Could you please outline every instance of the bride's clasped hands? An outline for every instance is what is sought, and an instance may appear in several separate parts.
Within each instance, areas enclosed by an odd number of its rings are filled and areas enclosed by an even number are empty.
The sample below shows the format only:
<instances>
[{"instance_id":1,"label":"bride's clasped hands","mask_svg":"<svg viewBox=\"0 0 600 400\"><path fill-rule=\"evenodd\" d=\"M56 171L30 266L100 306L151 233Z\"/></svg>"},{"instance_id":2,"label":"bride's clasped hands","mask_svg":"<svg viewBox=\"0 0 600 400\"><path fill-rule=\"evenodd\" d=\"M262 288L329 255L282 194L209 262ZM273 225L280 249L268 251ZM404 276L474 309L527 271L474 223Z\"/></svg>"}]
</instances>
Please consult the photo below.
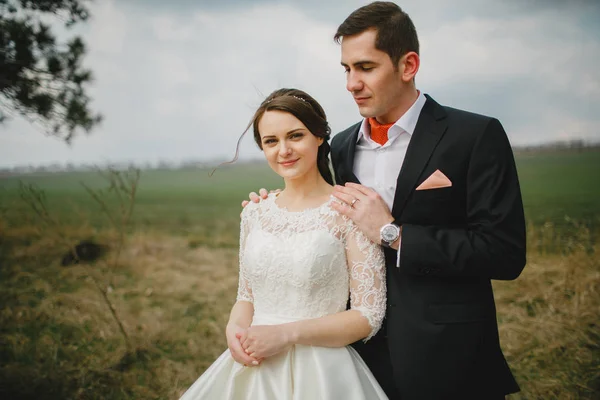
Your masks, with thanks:
<instances>
[{"instance_id":1,"label":"bride's clasped hands","mask_svg":"<svg viewBox=\"0 0 600 400\"><path fill-rule=\"evenodd\" d=\"M242 327L235 323L227 323L226 332L227 344L231 354L232 358L237 362L246 366L252 366L259 365L260 361L262 361L247 354L241 343L240 337L246 334L247 329Z\"/></svg>"},{"instance_id":2,"label":"bride's clasped hands","mask_svg":"<svg viewBox=\"0 0 600 400\"><path fill-rule=\"evenodd\" d=\"M291 333L286 329L284 325L259 325L252 326L236 334L236 338L238 338L241 345L246 354L256 359L260 362L252 365L257 365L261 362L266 358L271 357L287 350L292 346Z\"/></svg>"}]
</instances>

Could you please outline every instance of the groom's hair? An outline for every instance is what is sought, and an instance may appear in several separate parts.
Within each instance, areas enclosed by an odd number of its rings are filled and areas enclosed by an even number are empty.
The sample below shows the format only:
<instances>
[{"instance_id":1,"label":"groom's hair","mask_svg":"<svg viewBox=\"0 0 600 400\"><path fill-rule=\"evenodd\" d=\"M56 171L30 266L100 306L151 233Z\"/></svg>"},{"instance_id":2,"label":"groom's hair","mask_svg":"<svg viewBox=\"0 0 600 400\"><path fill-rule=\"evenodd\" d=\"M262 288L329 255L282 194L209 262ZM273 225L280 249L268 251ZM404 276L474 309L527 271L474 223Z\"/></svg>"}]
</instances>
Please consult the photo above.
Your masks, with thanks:
<instances>
[{"instance_id":1,"label":"groom's hair","mask_svg":"<svg viewBox=\"0 0 600 400\"><path fill-rule=\"evenodd\" d=\"M379 50L386 52L396 68L401 57L411 51L419 54L419 42L415 26L409 16L396 4L392 2L387 2L377 1L359 8L350 14L338 28L334 38L335 42L339 44L344 36L350 36L359 34L369 29L376 29L377 33L375 47Z\"/></svg>"}]
</instances>

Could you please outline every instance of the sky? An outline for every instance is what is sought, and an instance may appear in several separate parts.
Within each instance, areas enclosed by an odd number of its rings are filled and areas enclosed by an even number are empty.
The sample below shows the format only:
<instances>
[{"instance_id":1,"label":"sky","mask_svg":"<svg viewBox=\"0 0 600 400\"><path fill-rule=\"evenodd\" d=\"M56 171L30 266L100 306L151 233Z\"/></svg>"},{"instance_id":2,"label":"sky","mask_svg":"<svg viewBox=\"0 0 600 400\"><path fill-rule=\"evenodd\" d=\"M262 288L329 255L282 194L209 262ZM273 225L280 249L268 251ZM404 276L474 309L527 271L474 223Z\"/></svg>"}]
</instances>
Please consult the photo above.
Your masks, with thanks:
<instances>
[{"instance_id":1,"label":"sky","mask_svg":"<svg viewBox=\"0 0 600 400\"><path fill-rule=\"evenodd\" d=\"M78 28L89 47L85 62L96 78L89 91L93 99L92 108L102 113L106 120L88 136L77 136L70 146L45 134L18 117L0 125L0 167L72 163L81 164L182 162L196 160L213 163L233 157L237 141L263 97L279 87L295 87L306 91L320 102L327 114L333 132L341 131L361 118L350 94L345 90L345 75L340 63L340 47L332 39L338 25L355 9L370 2L357 0L171 0L96 0L91 7L92 20ZM495 117L501 121L513 145L533 145L553 141L579 139L600 143L600 2L595 0L453 0L409 0L397 3L410 15L419 33L421 64L416 80L417 88L442 104ZM240 159L259 159L261 154L249 133L242 142Z\"/></svg>"}]
</instances>

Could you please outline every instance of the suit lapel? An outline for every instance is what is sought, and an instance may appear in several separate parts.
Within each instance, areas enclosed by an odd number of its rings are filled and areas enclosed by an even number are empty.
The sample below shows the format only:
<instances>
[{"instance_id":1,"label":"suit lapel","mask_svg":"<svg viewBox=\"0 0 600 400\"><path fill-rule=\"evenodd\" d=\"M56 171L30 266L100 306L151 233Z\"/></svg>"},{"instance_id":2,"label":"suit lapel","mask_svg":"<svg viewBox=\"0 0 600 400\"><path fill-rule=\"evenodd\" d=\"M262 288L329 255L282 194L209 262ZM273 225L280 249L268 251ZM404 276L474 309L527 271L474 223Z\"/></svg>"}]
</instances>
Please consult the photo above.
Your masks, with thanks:
<instances>
[{"instance_id":1,"label":"suit lapel","mask_svg":"<svg viewBox=\"0 0 600 400\"><path fill-rule=\"evenodd\" d=\"M447 127L446 114L443 108L430 97L426 94L427 100L420 115L416 126L412 136L398 177L392 213L394 215L399 215L402 211L409 196L416 186L417 180L428 162L435 148L445 132Z\"/></svg>"}]
</instances>

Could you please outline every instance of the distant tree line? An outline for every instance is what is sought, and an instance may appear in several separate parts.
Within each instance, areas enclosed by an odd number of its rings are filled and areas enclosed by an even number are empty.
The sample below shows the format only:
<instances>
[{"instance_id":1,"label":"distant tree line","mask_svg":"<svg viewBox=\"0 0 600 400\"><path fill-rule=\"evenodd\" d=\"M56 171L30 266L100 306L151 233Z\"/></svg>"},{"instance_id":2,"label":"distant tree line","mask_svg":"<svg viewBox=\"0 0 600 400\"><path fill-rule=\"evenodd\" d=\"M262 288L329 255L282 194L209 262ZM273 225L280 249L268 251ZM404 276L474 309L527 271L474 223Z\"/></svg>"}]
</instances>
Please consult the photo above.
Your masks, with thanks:
<instances>
[{"instance_id":1,"label":"distant tree line","mask_svg":"<svg viewBox=\"0 0 600 400\"><path fill-rule=\"evenodd\" d=\"M567 141L556 141L537 145L521 146L513 146L513 150L517 153L532 152L530 153L542 152L565 151L565 150L574 151L587 151L600 149L600 142L587 142L581 139L575 139Z\"/></svg>"},{"instance_id":2,"label":"distant tree line","mask_svg":"<svg viewBox=\"0 0 600 400\"><path fill-rule=\"evenodd\" d=\"M43 165L24 165L12 167L0 167L0 177L10 175L30 173L46 173L95 171L99 168L110 167L117 170L126 170L131 167L138 168L145 171L150 170L170 170L193 169L212 168L221 163L223 160L191 160L176 161L162 160L155 162L150 162L134 163L130 162L114 163L110 163L106 165L100 165L88 163L77 164L69 163L54 163ZM525 154L548 153L562 151L578 152L589 151L600 151L600 142L587 142L583 140L573 140L569 141L554 142L537 145L521 146L513 146L513 149L516 154ZM236 164L263 163L263 159L255 159L253 160L240 161Z\"/></svg>"}]
</instances>

